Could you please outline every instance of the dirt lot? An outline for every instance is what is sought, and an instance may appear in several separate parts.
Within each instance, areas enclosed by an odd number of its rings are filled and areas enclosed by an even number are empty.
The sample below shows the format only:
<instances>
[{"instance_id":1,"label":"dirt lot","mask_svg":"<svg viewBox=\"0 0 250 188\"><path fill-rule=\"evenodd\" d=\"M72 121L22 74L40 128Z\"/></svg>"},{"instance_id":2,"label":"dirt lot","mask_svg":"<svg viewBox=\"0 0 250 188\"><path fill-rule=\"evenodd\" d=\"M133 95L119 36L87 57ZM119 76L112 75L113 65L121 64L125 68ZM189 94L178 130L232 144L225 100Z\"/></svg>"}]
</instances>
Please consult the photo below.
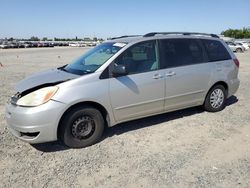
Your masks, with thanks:
<instances>
[{"instance_id":1,"label":"dirt lot","mask_svg":"<svg viewBox=\"0 0 250 188\"><path fill-rule=\"evenodd\" d=\"M84 149L69 149L63 146L58 142L43 144L32 146L17 139L8 132L4 116L4 106L6 101L14 92L14 87L17 81L32 73L53 67L69 63L71 60L84 52L85 48L56 48L52 49L30 49L0 50L0 61L3 65L0 69L0 187L250 187L250 51L237 55L240 61L240 73L241 85L237 94L228 100L226 109L218 113L207 113L198 108L193 108L156 116L116 126L107 130L103 139L100 143Z\"/></svg>"}]
</instances>

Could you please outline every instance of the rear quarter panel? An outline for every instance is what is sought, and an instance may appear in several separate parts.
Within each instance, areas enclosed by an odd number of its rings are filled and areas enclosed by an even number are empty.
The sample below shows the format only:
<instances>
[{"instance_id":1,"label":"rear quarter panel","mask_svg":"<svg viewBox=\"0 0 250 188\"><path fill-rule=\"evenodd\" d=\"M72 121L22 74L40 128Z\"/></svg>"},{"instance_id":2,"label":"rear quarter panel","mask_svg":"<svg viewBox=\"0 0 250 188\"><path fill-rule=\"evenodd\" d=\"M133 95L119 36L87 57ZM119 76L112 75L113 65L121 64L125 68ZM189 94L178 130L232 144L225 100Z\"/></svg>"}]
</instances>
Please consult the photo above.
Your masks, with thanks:
<instances>
[{"instance_id":1,"label":"rear quarter panel","mask_svg":"<svg viewBox=\"0 0 250 188\"><path fill-rule=\"evenodd\" d=\"M229 47L224 41L221 41L222 43L229 53L232 59L221 61L214 62L215 67L211 76L211 80L207 91L216 83L221 81L226 83L228 87L228 96L226 97L229 97L237 91L233 91L239 89L238 88L237 83L239 83L238 74L238 67L235 65L234 60L236 57L232 50Z\"/></svg>"}]
</instances>

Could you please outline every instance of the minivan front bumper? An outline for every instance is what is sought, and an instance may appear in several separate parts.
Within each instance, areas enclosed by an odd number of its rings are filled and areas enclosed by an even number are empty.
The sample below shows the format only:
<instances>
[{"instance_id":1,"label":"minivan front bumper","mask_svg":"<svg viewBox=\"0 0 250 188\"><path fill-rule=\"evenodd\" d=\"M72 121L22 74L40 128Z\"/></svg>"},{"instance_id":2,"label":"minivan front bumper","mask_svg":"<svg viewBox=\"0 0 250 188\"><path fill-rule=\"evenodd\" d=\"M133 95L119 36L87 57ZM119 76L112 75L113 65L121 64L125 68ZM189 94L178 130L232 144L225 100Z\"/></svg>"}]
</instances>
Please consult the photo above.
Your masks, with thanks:
<instances>
[{"instance_id":1,"label":"minivan front bumper","mask_svg":"<svg viewBox=\"0 0 250 188\"><path fill-rule=\"evenodd\" d=\"M5 116L7 121L8 127L12 134L22 140L32 144L36 143L40 143L53 141L57 140L57 130L59 121L62 113L65 108L65 104L55 101L51 100L46 103L42 105L35 107L24 107L18 106L8 103L6 105L6 109Z\"/></svg>"}]
</instances>

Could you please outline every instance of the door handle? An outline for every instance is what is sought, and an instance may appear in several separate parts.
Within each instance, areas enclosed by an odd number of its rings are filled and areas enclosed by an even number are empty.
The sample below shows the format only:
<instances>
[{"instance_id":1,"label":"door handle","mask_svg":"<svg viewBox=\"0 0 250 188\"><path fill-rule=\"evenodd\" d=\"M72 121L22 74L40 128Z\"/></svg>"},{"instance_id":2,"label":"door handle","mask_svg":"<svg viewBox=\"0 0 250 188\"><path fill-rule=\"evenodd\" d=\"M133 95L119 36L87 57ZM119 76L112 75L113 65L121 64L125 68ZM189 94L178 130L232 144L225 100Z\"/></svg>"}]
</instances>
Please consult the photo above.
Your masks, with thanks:
<instances>
[{"instance_id":1,"label":"door handle","mask_svg":"<svg viewBox=\"0 0 250 188\"><path fill-rule=\"evenodd\" d=\"M153 79L159 79L164 77L160 74L155 74L153 77Z\"/></svg>"},{"instance_id":2,"label":"door handle","mask_svg":"<svg viewBox=\"0 0 250 188\"><path fill-rule=\"evenodd\" d=\"M171 77L175 75L176 75L176 73L172 71L171 71L167 73L166 74L167 77Z\"/></svg>"}]
</instances>

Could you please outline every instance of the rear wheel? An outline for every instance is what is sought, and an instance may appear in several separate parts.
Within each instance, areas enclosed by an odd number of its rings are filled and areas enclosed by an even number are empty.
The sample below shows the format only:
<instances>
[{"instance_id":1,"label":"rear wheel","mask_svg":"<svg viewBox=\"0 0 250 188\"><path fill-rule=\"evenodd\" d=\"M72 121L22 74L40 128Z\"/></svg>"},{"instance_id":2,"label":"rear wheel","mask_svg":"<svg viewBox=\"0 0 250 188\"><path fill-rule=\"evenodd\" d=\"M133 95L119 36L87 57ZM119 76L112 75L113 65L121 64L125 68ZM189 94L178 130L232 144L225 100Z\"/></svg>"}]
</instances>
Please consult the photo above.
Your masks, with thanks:
<instances>
[{"instance_id":1,"label":"rear wheel","mask_svg":"<svg viewBox=\"0 0 250 188\"><path fill-rule=\"evenodd\" d=\"M223 110L225 106L226 94L226 90L224 86L220 85L216 85L211 89L210 90L207 95L204 104L204 108L206 111L213 112L217 112Z\"/></svg>"},{"instance_id":2,"label":"rear wheel","mask_svg":"<svg viewBox=\"0 0 250 188\"><path fill-rule=\"evenodd\" d=\"M104 120L102 114L96 109L92 107L84 106L86 107L79 107L74 109L70 111L63 117L59 131L59 134L60 138L64 143L66 145L73 148L80 148L89 146L99 141L102 135L104 128Z\"/></svg>"}]
</instances>

